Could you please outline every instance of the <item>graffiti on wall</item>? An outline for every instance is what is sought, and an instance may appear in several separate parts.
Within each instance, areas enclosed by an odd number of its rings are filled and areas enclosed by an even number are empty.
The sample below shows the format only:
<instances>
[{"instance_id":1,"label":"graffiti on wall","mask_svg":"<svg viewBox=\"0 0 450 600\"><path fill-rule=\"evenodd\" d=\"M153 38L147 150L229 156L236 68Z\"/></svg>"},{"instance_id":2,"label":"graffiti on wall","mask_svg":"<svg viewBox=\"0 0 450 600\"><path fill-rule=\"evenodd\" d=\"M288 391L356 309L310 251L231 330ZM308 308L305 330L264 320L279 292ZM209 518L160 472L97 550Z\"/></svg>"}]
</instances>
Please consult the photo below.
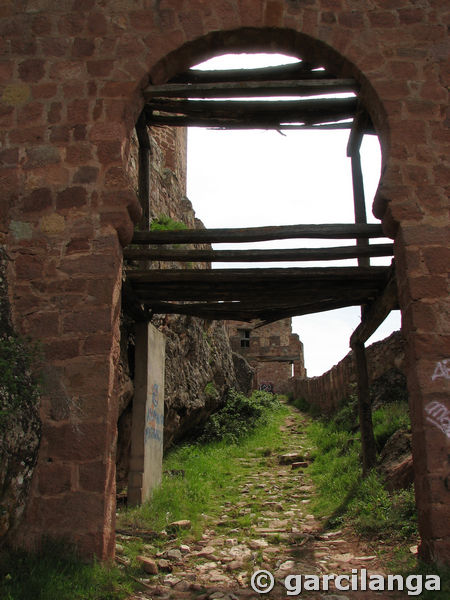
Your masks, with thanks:
<instances>
[{"instance_id":1,"label":"graffiti on wall","mask_svg":"<svg viewBox=\"0 0 450 600\"><path fill-rule=\"evenodd\" d=\"M450 379L450 359L446 359L442 361L439 361L436 365L435 370L432 376L432 381L437 380L435 379L441 378Z\"/></svg>"},{"instance_id":2,"label":"graffiti on wall","mask_svg":"<svg viewBox=\"0 0 450 600\"><path fill-rule=\"evenodd\" d=\"M164 414L158 410L159 400L159 385L155 382L152 388L152 394L151 403L147 406L146 415L145 435L144 439L146 444L150 440L156 440L162 443L163 437Z\"/></svg>"},{"instance_id":3,"label":"graffiti on wall","mask_svg":"<svg viewBox=\"0 0 450 600\"><path fill-rule=\"evenodd\" d=\"M428 421L437 427L450 439L450 410L446 406L441 403L437 401L433 401L428 404L425 408L425 412L427 413L427 421Z\"/></svg>"}]
</instances>

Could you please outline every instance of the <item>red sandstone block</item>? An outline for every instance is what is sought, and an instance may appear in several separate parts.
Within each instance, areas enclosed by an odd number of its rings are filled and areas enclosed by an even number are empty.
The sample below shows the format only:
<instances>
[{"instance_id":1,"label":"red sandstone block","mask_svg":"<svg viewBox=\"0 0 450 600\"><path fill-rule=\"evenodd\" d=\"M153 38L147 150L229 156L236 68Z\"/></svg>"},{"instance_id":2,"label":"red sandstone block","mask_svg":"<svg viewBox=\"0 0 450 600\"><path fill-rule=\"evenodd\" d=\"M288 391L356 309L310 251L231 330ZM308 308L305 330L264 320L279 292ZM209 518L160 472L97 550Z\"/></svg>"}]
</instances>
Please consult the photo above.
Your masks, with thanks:
<instances>
[{"instance_id":1,"label":"red sandstone block","mask_svg":"<svg viewBox=\"0 0 450 600\"><path fill-rule=\"evenodd\" d=\"M27 59L19 64L19 74L22 81L29 82L38 82L44 77L45 73L45 61L41 59Z\"/></svg>"},{"instance_id":2,"label":"red sandstone block","mask_svg":"<svg viewBox=\"0 0 450 600\"><path fill-rule=\"evenodd\" d=\"M89 14L87 26L89 32L94 34L98 36L102 36L106 34L108 26L107 27L107 22L106 18L103 13L99 12L90 12Z\"/></svg>"},{"instance_id":3,"label":"red sandstone block","mask_svg":"<svg viewBox=\"0 0 450 600\"><path fill-rule=\"evenodd\" d=\"M51 65L50 70L50 78L55 79L60 81L71 80L83 80L85 71L85 63L81 61L73 61L66 60L62 61L55 62ZM78 84L78 96L79 92L80 84Z\"/></svg>"},{"instance_id":4,"label":"red sandstone block","mask_svg":"<svg viewBox=\"0 0 450 600\"><path fill-rule=\"evenodd\" d=\"M32 279L41 278L43 275L44 265L44 261L43 257L37 256L20 254L14 261L16 276L21 279Z\"/></svg>"},{"instance_id":5,"label":"red sandstone block","mask_svg":"<svg viewBox=\"0 0 450 600\"><path fill-rule=\"evenodd\" d=\"M59 33L63 36L72 36L79 35L83 31L87 13L84 14L77 9L76 12L69 13L61 16L58 22L58 29Z\"/></svg>"},{"instance_id":6,"label":"red sandstone block","mask_svg":"<svg viewBox=\"0 0 450 600\"><path fill-rule=\"evenodd\" d=\"M104 277L115 272L118 268L115 263L114 257L101 254L91 254L78 257L69 257L62 259L60 267L61 271L71 276L79 276L83 277L90 276L98 276L103 275Z\"/></svg>"},{"instance_id":7,"label":"red sandstone block","mask_svg":"<svg viewBox=\"0 0 450 600\"><path fill-rule=\"evenodd\" d=\"M72 461L101 459L107 451L105 443L106 435L106 425L99 423L88 423L66 424L58 426L52 424L48 422L43 422L43 438L48 444L44 455L55 461L60 460ZM98 399L99 404L104 406L106 415L106 386L97 390L99 394ZM82 371L80 364L80 376ZM101 394L105 394L103 398Z\"/></svg>"},{"instance_id":8,"label":"red sandstone block","mask_svg":"<svg viewBox=\"0 0 450 600\"><path fill-rule=\"evenodd\" d=\"M16 165L18 161L19 157L19 153L17 148L11 148L1 151L0 152L0 166L12 165Z\"/></svg>"},{"instance_id":9,"label":"red sandstone block","mask_svg":"<svg viewBox=\"0 0 450 600\"><path fill-rule=\"evenodd\" d=\"M98 304L105 304L110 305L114 290L117 283L117 279L110 278L110 279L103 278L101 279L95 279L87 281L88 291L89 295L93 297Z\"/></svg>"},{"instance_id":10,"label":"red sandstone block","mask_svg":"<svg viewBox=\"0 0 450 600\"><path fill-rule=\"evenodd\" d=\"M132 30L148 32L155 28L155 23L154 12L147 10L143 11L135 10L129 12L128 15L130 23Z\"/></svg>"},{"instance_id":11,"label":"red sandstone block","mask_svg":"<svg viewBox=\"0 0 450 600\"><path fill-rule=\"evenodd\" d=\"M405 245L420 246L424 247L431 245L433 246L438 245L443 246L447 245L450 238L450 226L436 227L429 225L414 225L410 226L402 226L402 238Z\"/></svg>"},{"instance_id":12,"label":"red sandstone block","mask_svg":"<svg viewBox=\"0 0 450 600\"><path fill-rule=\"evenodd\" d=\"M70 491L71 487L71 471L70 467L67 463L51 462L42 461L39 465L38 472L38 489L40 494L53 496Z\"/></svg>"},{"instance_id":13,"label":"red sandstone block","mask_svg":"<svg viewBox=\"0 0 450 600\"><path fill-rule=\"evenodd\" d=\"M111 351L112 343L112 338L111 334L95 334L87 337L83 342L81 355L91 355L106 354ZM110 293L110 297L112 297L112 293Z\"/></svg>"},{"instance_id":14,"label":"red sandstone block","mask_svg":"<svg viewBox=\"0 0 450 600\"><path fill-rule=\"evenodd\" d=\"M35 99L45 98L46 99L51 98L55 96L57 92L57 88L56 84L52 83L43 83L37 84L31 86L32 93L32 97Z\"/></svg>"},{"instance_id":15,"label":"red sandstone block","mask_svg":"<svg viewBox=\"0 0 450 600\"><path fill-rule=\"evenodd\" d=\"M73 181L75 183L87 184L94 183L97 181L99 169L96 167L87 166L83 166L78 169L74 176Z\"/></svg>"},{"instance_id":16,"label":"red sandstone block","mask_svg":"<svg viewBox=\"0 0 450 600\"><path fill-rule=\"evenodd\" d=\"M438 247L425 247L422 252L425 260L425 263L430 273L435 274L444 274L448 273L450 262L450 249L448 245L444 246Z\"/></svg>"},{"instance_id":17,"label":"red sandstone block","mask_svg":"<svg viewBox=\"0 0 450 600\"><path fill-rule=\"evenodd\" d=\"M398 24L397 15L396 11L370 11L368 14L370 23L372 27L382 28L391 27L396 27Z\"/></svg>"},{"instance_id":18,"label":"red sandstone block","mask_svg":"<svg viewBox=\"0 0 450 600\"><path fill-rule=\"evenodd\" d=\"M40 48L43 56L50 57L56 57L67 56L70 43L68 38L61 38L49 37L47 38L43 38L39 40Z\"/></svg>"},{"instance_id":19,"label":"red sandstone block","mask_svg":"<svg viewBox=\"0 0 450 600\"><path fill-rule=\"evenodd\" d=\"M337 22L337 19L335 13L328 11L327 12L323 12L321 15L321 22L323 23L332 24Z\"/></svg>"},{"instance_id":20,"label":"red sandstone block","mask_svg":"<svg viewBox=\"0 0 450 600\"><path fill-rule=\"evenodd\" d=\"M58 338L56 339L47 340L44 345L44 353L47 360L66 360L77 357L79 353L80 340L78 336L73 338L63 339Z\"/></svg>"},{"instance_id":21,"label":"red sandstone block","mask_svg":"<svg viewBox=\"0 0 450 600\"><path fill-rule=\"evenodd\" d=\"M342 0L320 0L321 7L324 9L332 9L337 11L342 10L343 6L342 5Z\"/></svg>"},{"instance_id":22,"label":"red sandstone block","mask_svg":"<svg viewBox=\"0 0 450 600\"><path fill-rule=\"evenodd\" d=\"M83 165L87 163L92 158L92 154L91 145L87 143L85 144L79 143L66 147L66 160L68 164L75 165Z\"/></svg>"},{"instance_id":23,"label":"red sandstone block","mask_svg":"<svg viewBox=\"0 0 450 600\"><path fill-rule=\"evenodd\" d=\"M68 103L67 108L67 120L72 124L85 123L89 120L89 115L90 101L86 99L76 99Z\"/></svg>"},{"instance_id":24,"label":"red sandstone block","mask_svg":"<svg viewBox=\"0 0 450 600\"><path fill-rule=\"evenodd\" d=\"M32 169L52 164L57 164L61 161L59 150L53 146L37 146L26 149L26 161L23 168L26 169Z\"/></svg>"},{"instance_id":25,"label":"red sandstone block","mask_svg":"<svg viewBox=\"0 0 450 600\"><path fill-rule=\"evenodd\" d=\"M50 15L39 15L34 17L32 21L32 30L34 34L39 36L46 35L50 34L52 29L52 23Z\"/></svg>"},{"instance_id":26,"label":"red sandstone block","mask_svg":"<svg viewBox=\"0 0 450 600\"><path fill-rule=\"evenodd\" d=\"M33 56L37 54L37 47L35 39L23 39L17 38L19 39L11 39L11 53L18 56L25 55L31 55Z\"/></svg>"},{"instance_id":27,"label":"red sandstone block","mask_svg":"<svg viewBox=\"0 0 450 600\"><path fill-rule=\"evenodd\" d=\"M73 136L74 141L85 141L87 136L87 130L85 125L79 124L77 125L76 125L72 128Z\"/></svg>"},{"instance_id":28,"label":"red sandstone block","mask_svg":"<svg viewBox=\"0 0 450 600\"><path fill-rule=\"evenodd\" d=\"M40 312L32 315L23 320L22 325L23 330L34 338L42 339L44 338L57 336L59 333L59 313L52 311L54 312Z\"/></svg>"},{"instance_id":29,"label":"red sandstone block","mask_svg":"<svg viewBox=\"0 0 450 600\"><path fill-rule=\"evenodd\" d=\"M103 493L106 487L107 475L109 468L106 464L101 461L97 461L92 463L87 463L79 465L79 482L81 490L93 492Z\"/></svg>"},{"instance_id":30,"label":"red sandstone block","mask_svg":"<svg viewBox=\"0 0 450 600\"><path fill-rule=\"evenodd\" d=\"M440 277L433 275L434 276L414 277L410 277L409 284L410 293L413 300L424 299L431 299L446 296L448 295L448 283L447 276Z\"/></svg>"},{"instance_id":31,"label":"red sandstone block","mask_svg":"<svg viewBox=\"0 0 450 600\"><path fill-rule=\"evenodd\" d=\"M112 71L114 64L113 60L91 60L87 62L87 70L90 75L94 77L106 77L110 75Z\"/></svg>"},{"instance_id":32,"label":"red sandstone block","mask_svg":"<svg viewBox=\"0 0 450 600\"><path fill-rule=\"evenodd\" d=\"M69 142L70 140L70 136L71 130L69 126L51 126L50 129L50 141L54 143Z\"/></svg>"},{"instance_id":33,"label":"red sandstone block","mask_svg":"<svg viewBox=\"0 0 450 600\"><path fill-rule=\"evenodd\" d=\"M190 11L181 11L178 15L179 20L181 24L183 30L187 38L190 39L198 37L203 34L203 27L202 14L198 11L192 10L194 11L188 10Z\"/></svg>"},{"instance_id":34,"label":"red sandstone block","mask_svg":"<svg viewBox=\"0 0 450 600\"><path fill-rule=\"evenodd\" d=\"M339 24L344 27L355 28L361 29L364 28L364 17L362 12L354 10L352 11L345 11L341 12L338 16Z\"/></svg>"},{"instance_id":35,"label":"red sandstone block","mask_svg":"<svg viewBox=\"0 0 450 600\"><path fill-rule=\"evenodd\" d=\"M125 137L126 133L124 125L120 123L110 122L108 123L98 123L94 125L91 129L90 134L90 140L94 142L115 141L121 140Z\"/></svg>"},{"instance_id":36,"label":"red sandstone block","mask_svg":"<svg viewBox=\"0 0 450 600\"><path fill-rule=\"evenodd\" d=\"M67 334L79 332L80 334L89 333L94 333L100 331L108 331L111 325L111 313L110 309L91 309L72 313L63 317L63 333L67 333Z\"/></svg>"},{"instance_id":37,"label":"red sandstone block","mask_svg":"<svg viewBox=\"0 0 450 600\"><path fill-rule=\"evenodd\" d=\"M87 201L87 193L84 187L79 186L75 186L66 189L57 194L56 205L57 210L60 210L74 208L78 208L86 205Z\"/></svg>"},{"instance_id":38,"label":"red sandstone block","mask_svg":"<svg viewBox=\"0 0 450 600\"><path fill-rule=\"evenodd\" d=\"M89 57L93 55L95 50L95 45L93 40L80 38L75 38L73 43L71 55L74 57L80 58Z\"/></svg>"},{"instance_id":39,"label":"red sandstone block","mask_svg":"<svg viewBox=\"0 0 450 600\"><path fill-rule=\"evenodd\" d=\"M389 66L393 75L400 78L407 79L411 79L417 77L418 71L416 64L412 62L408 61L390 61Z\"/></svg>"},{"instance_id":40,"label":"red sandstone block","mask_svg":"<svg viewBox=\"0 0 450 600\"><path fill-rule=\"evenodd\" d=\"M50 109L47 114L47 118L49 123L51 124L58 123L61 119L62 103L58 102L54 102L50 104Z\"/></svg>"},{"instance_id":41,"label":"red sandstone block","mask_svg":"<svg viewBox=\"0 0 450 600\"><path fill-rule=\"evenodd\" d=\"M105 142L100 142L97 146L97 157L100 162L105 165L121 161L122 157L122 142L115 140L117 141Z\"/></svg>"},{"instance_id":42,"label":"red sandstone block","mask_svg":"<svg viewBox=\"0 0 450 600\"><path fill-rule=\"evenodd\" d=\"M47 188L39 188L32 191L28 196L23 199L22 208L24 212L42 212L51 207L52 205L52 197L51 190Z\"/></svg>"},{"instance_id":43,"label":"red sandstone block","mask_svg":"<svg viewBox=\"0 0 450 600\"><path fill-rule=\"evenodd\" d=\"M275 0L268 0L265 8L263 20L265 25L276 27L281 25L284 9L283 5L279 2Z\"/></svg>"},{"instance_id":44,"label":"red sandstone block","mask_svg":"<svg viewBox=\"0 0 450 600\"><path fill-rule=\"evenodd\" d=\"M33 144L40 143L44 140L47 129L46 127L23 127L25 128L15 129L9 132L9 139L11 143L24 144Z\"/></svg>"}]
</instances>

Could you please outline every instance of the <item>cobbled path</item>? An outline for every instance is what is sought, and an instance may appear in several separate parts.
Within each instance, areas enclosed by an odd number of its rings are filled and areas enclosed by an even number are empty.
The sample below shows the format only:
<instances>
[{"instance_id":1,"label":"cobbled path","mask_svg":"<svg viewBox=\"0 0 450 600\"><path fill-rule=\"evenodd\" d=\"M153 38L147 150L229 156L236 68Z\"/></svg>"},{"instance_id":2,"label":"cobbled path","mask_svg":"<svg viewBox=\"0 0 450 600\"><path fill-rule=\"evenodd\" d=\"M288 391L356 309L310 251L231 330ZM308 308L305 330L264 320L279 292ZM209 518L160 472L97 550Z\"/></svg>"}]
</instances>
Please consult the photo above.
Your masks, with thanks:
<instances>
[{"instance_id":1,"label":"cobbled path","mask_svg":"<svg viewBox=\"0 0 450 600\"><path fill-rule=\"evenodd\" d=\"M307 509L315 490L302 470L308 460L308 449L302 432L307 418L292 408L281 430L285 431L283 452L270 455L263 450L240 460L248 467L248 476L240 488L241 501L234 506L224 498L221 517L205 519L204 533L199 541L189 545L170 542L154 558L158 567L158 574L152 577L144 575L141 580L146 588L128 600L172 599L219 600L306 598L310 600L377 600L407 598L406 592L336 591L331 583L328 591L311 591L303 590L297 595L288 595L283 582L289 574L301 575L352 574L352 569L367 570L367 574L386 574L373 551L363 545L348 531L323 532L321 524ZM261 568L273 574L276 583L271 591L263 594L256 593L250 586L250 576ZM254 515L259 515L257 521L244 530L233 528L233 517L246 514L255 522Z\"/></svg>"}]
</instances>

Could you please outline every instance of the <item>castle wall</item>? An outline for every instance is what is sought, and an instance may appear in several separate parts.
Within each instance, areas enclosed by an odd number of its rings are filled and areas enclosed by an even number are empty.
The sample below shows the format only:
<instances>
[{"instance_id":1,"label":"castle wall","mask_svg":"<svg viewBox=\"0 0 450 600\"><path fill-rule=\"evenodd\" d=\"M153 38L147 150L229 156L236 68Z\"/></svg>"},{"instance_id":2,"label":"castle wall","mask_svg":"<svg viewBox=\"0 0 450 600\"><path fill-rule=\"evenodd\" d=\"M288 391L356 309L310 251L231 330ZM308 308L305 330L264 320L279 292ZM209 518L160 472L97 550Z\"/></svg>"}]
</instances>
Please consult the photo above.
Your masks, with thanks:
<instances>
[{"instance_id":1,"label":"castle wall","mask_svg":"<svg viewBox=\"0 0 450 600\"><path fill-rule=\"evenodd\" d=\"M245 357L251 366L255 369L254 382L254 388L259 389L262 385L267 386L276 392L280 392L284 384L292 377L293 373L298 377L305 377L303 345L299 339L298 335L292 333L292 320L288 318L264 326L255 328L254 324L237 321L226 321L226 327L233 351Z\"/></svg>"},{"instance_id":2,"label":"castle wall","mask_svg":"<svg viewBox=\"0 0 450 600\"><path fill-rule=\"evenodd\" d=\"M49 379L41 404L42 438L22 533L16 541L25 545L35 545L43 535L71 537L83 553L106 558L114 555L115 483L114 453L118 407L116 389L119 355L119 326L123 247L129 243L141 212L128 172L132 131L144 104L142 91L149 82L162 83L199 61L226 51L278 51L326 62L338 76L355 77L361 88L360 95L379 135L383 156L382 177L373 208L394 244L412 420L414 463L422 558L450 561L450 511L446 481L450 438L447 430L431 413L447 414L450 409L448 363L450 352L448 278L449 249L448 174L443 159L449 154L445 121L447 108L448 10L442 0L373 0L364 3L351 0L209 0L124 1L66 0L26 0L2 5L0 27L0 181L3 189L0 207L0 244L6 247L10 260L7 276L14 328L42 342Z\"/></svg>"}]
</instances>

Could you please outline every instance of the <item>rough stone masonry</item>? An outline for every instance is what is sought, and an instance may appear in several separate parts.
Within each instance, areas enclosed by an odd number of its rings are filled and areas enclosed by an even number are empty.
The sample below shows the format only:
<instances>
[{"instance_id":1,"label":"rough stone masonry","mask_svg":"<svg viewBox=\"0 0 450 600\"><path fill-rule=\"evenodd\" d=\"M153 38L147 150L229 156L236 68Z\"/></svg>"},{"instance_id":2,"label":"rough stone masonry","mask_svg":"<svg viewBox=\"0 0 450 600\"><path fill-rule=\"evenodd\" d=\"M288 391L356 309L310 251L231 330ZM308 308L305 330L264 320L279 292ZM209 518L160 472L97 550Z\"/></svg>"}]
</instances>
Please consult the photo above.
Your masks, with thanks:
<instances>
[{"instance_id":1,"label":"rough stone masonry","mask_svg":"<svg viewBox=\"0 0 450 600\"><path fill-rule=\"evenodd\" d=\"M141 210L126 171L132 130L143 106L142 88L150 81L156 84L215 54L231 51L276 51L320 61L338 75L355 77L361 87L360 98L375 124L383 152L383 172L373 209L394 241L413 428L413 447L422 558L450 561L450 502L446 481L450 472L448 435L428 417L427 406L437 402L449 410L449 370L435 370L450 357L448 278L449 251L448 188L448 133L445 122L448 100L448 8L442 0L372 0L365 2L346 0L163 0L159 2L115 0L106 3L93 0L22 0L2 3L0 11L0 177L2 192L0 207L0 241L12 259L7 274L14 327L42 342L48 367L54 377L41 402L42 437L26 515L15 543L32 547L44 534L71 537L86 556L110 557L114 554L115 484L114 452L117 418L117 400L114 393L118 361L122 249L129 241Z\"/></svg>"}]
</instances>

